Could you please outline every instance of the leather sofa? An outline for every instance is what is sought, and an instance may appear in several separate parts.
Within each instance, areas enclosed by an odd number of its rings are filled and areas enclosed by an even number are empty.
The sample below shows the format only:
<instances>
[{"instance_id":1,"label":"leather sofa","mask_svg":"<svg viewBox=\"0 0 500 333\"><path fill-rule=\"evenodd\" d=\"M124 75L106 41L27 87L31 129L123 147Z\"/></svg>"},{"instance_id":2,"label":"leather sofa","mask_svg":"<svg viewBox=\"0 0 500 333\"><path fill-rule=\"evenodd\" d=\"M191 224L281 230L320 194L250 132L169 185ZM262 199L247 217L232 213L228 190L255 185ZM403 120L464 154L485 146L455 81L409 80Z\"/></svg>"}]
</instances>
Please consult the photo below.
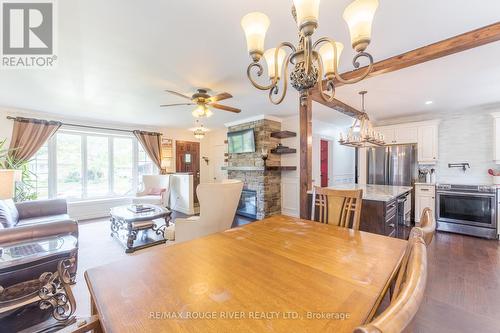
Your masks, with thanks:
<instances>
[{"instance_id":1,"label":"leather sofa","mask_svg":"<svg viewBox=\"0 0 500 333\"><path fill-rule=\"evenodd\" d=\"M63 199L54 199L52 200L41 200L15 203L11 200L0 200L0 247L16 243L20 243L33 240L52 237L60 235L71 235L78 238L78 224L76 220L70 218L67 212L67 202ZM47 271L55 272L57 269L57 263L62 258L46 258L44 261L34 263L31 267L21 267L11 274L7 272L0 273L0 285L5 286L35 278L40 274ZM77 256L78 248L70 255L75 258L75 263L70 271L73 281L75 277L77 269Z\"/></svg>"}]
</instances>

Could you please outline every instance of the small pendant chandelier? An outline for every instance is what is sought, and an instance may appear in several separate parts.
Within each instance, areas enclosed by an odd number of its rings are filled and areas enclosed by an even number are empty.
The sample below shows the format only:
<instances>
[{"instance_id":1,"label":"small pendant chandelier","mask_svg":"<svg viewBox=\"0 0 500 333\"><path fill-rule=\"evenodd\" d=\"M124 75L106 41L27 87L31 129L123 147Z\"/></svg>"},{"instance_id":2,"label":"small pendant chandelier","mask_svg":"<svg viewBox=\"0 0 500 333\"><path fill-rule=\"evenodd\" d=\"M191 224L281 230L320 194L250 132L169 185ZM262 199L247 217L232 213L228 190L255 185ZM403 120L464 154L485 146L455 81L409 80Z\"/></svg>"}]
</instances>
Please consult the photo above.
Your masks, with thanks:
<instances>
[{"instance_id":1,"label":"small pendant chandelier","mask_svg":"<svg viewBox=\"0 0 500 333\"><path fill-rule=\"evenodd\" d=\"M341 132L339 142L342 145L350 147L359 148L376 147L385 145L383 134L375 132L367 114L365 110L365 94L367 94L367 91L362 91L358 93L362 96L362 114L360 117L356 118L353 124L349 129L347 133L345 139Z\"/></svg>"},{"instance_id":2,"label":"small pendant chandelier","mask_svg":"<svg viewBox=\"0 0 500 333\"><path fill-rule=\"evenodd\" d=\"M197 119L196 124L197 125L196 127L191 129L193 132L195 138L199 140L203 139L205 136L208 129L203 126L205 125L201 124Z\"/></svg>"}]
</instances>

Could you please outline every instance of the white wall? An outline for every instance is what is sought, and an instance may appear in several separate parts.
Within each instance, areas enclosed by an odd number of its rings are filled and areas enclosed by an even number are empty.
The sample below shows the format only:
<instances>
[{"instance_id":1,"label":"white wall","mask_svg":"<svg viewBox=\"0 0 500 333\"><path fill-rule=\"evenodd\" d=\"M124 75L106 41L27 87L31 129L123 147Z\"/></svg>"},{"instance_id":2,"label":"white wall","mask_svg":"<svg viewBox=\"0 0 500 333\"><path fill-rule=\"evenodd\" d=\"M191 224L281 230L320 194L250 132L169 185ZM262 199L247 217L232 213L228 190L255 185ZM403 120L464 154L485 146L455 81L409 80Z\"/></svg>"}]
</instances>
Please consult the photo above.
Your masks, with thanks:
<instances>
[{"instance_id":1,"label":"white wall","mask_svg":"<svg viewBox=\"0 0 500 333\"><path fill-rule=\"evenodd\" d=\"M282 119L281 127L283 131L287 130L297 133L297 137L288 138L281 141L283 145L297 149L297 153L293 154L285 154L281 155L281 165L286 166L297 166L297 170L293 171L281 171L281 200L282 214L292 216L300 216L300 155L300 140L299 133L300 127L299 116L297 115Z\"/></svg>"},{"instance_id":2,"label":"white wall","mask_svg":"<svg viewBox=\"0 0 500 333\"><path fill-rule=\"evenodd\" d=\"M348 128L340 128L325 122L317 120L313 120L313 176L314 182L318 187L320 183L320 140L324 139L329 141L329 186L345 183L353 183L355 174L354 172L355 164L355 150L352 148L343 146L338 143L338 139L341 132L345 133Z\"/></svg>"},{"instance_id":3,"label":"white wall","mask_svg":"<svg viewBox=\"0 0 500 333\"><path fill-rule=\"evenodd\" d=\"M437 175L437 181L441 183L476 184L493 184L493 179L487 172L488 169L498 167L493 161L494 157L494 127L493 118L490 113L485 112L464 111L443 118L439 127L439 156L438 163L436 167ZM465 162L470 163L471 168L464 173L461 169L452 168L448 168L448 163L460 163Z\"/></svg>"},{"instance_id":4,"label":"white wall","mask_svg":"<svg viewBox=\"0 0 500 333\"><path fill-rule=\"evenodd\" d=\"M320 140L325 139L330 141L329 148L329 185L354 182L355 153L353 148L345 147L338 144L338 139L340 131L345 132L348 128L341 128L329 123L315 119L313 119L312 124L313 139L312 162L312 172L313 184L319 186L320 184ZM297 154L288 154L282 155L281 162L282 165L288 165L297 166L297 171L283 171L281 175L282 189L282 213L286 215L295 216L299 216L300 186L300 147L299 128L300 130L299 115L288 117L282 120L282 130L289 130L297 133L296 137L282 140L282 144L293 148L297 148Z\"/></svg>"}]
</instances>

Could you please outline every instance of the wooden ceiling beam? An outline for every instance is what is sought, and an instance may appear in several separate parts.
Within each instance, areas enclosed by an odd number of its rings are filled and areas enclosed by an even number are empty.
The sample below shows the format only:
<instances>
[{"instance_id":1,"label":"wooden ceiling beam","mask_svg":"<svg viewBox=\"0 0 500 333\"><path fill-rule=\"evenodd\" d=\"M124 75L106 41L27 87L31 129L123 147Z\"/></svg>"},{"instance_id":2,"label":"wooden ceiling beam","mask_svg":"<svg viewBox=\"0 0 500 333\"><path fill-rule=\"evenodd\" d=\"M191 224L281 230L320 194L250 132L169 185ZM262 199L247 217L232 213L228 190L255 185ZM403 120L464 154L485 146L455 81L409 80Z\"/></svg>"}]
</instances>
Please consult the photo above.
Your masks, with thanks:
<instances>
[{"instance_id":1,"label":"wooden ceiling beam","mask_svg":"<svg viewBox=\"0 0 500 333\"><path fill-rule=\"evenodd\" d=\"M349 105L342 102L342 101L335 99L331 102L325 101L321 96L317 88L313 88L311 92L311 97L314 101L331 108L346 115L350 116L354 118L359 118L364 113Z\"/></svg>"},{"instance_id":2,"label":"wooden ceiling beam","mask_svg":"<svg viewBox=\"0 0 500 333\"><path fill-rule=\"evenodd\" d=\"M423 63L453 54L474 48L500 40L500 21L496 23L453 37L404 53L375 63L371 72L367 77L372 77L395 71ZM365 70L365 67L359 69L341 74L344 79L351 79L359 76L361 72ZM336 88L343 85L340 81L335 81ZM314 99L319 102L317 98Z\"/></svg>"}]
</instances>

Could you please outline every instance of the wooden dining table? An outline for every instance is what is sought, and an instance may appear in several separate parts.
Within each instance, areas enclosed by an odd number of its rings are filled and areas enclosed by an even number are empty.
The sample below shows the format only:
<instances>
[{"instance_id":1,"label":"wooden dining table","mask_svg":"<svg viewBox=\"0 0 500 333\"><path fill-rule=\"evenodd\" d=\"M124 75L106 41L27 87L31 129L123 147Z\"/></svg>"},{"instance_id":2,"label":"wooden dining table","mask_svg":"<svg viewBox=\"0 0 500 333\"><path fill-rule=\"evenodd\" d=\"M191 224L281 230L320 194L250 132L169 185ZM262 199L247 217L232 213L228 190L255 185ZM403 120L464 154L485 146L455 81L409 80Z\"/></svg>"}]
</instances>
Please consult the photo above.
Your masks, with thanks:
<instances>
[{"instance_id":1,"label":"wooden dining table","mask_svg":"<svg viewBox=\"0 0 500 333\"><path fill-rule=\"evenodd\" d=\"M108 332L338 332L352 332L355 327L371 319L397 271L407 243L403 240L280 215L187 242L158 248L100 267L92 268L84 273L91 295L92 313L98 315L103 331Z\"/></svg>"}]
</instances>

